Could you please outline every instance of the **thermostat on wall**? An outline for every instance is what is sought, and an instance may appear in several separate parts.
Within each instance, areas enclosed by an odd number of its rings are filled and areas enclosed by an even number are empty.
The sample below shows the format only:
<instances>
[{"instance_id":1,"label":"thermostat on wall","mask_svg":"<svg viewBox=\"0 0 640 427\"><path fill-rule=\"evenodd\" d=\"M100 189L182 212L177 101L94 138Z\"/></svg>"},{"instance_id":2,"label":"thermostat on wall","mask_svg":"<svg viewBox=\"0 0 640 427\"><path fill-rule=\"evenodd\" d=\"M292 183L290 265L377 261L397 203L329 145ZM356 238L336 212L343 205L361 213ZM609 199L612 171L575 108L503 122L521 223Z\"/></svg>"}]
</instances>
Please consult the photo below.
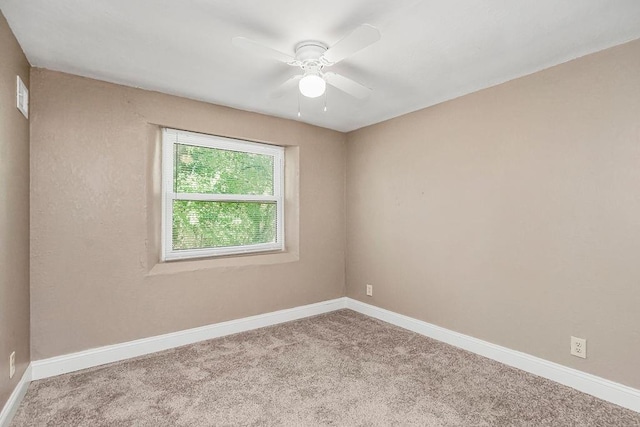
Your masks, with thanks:
<instances>
[{"instance_id":1,"label":"thermostat on wall","mask_svg":"<svg viewBox=\"0 0 640 427\"><path fill-rule=\"evenodd\" d=\"M29 92L26 86L19 76L17 76L17 107L28 120L29 98Z\"/></svg>"}]
</instances>

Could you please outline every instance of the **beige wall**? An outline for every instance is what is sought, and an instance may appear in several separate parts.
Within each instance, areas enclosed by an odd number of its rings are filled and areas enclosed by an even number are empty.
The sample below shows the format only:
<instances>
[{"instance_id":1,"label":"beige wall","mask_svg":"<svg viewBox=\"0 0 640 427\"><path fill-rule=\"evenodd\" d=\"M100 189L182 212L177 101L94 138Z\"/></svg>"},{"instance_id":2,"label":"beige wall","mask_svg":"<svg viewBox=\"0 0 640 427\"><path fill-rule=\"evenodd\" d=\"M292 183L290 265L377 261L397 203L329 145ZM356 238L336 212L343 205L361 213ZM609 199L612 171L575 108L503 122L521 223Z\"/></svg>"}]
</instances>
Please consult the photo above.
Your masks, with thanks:
<instances>
[{"instance_id":1,"label":"beige wall","mask_svg":"<svg viewBox=\"0 0 640 427\"><path fill-rule=\"evenodd\" d=\"M640 41L635 41L517 80L348 134L347 189L347 292L348 296L456 331L626 384L640 389L640 175ZM568 355L570 334L588 339L588 359L584 360ZM374 297L364 296L366 282L374 285Z\"/></svg>"},{"instance_id":2,"label":"beige wall","mask_svg":"<svg viewBox=\"0 0 640 427\"><path fill-rule=\"evenodd\" d=\"M327 300L345 295L345 180L346 136L340 133L290 121L34 68L31 75L32 87L31 175L32 239L31 290L32 310L32 357L36 360L91 348ZM296 203L287 205L289 253L213 261L159 264L158 130L161 125L288 146L287 192L289 200L299 199L299 228L295 225Z\"/></svg>"},{"instance_id":3,"label":"beige wall","mask_svg":"<svg viewBox=\"0 0 640 427\"><path fill-rule=\"evenodd\" d=\"M0 411L23 374L30 360L29 335L29 122L16 107L16 75L20 76L27 86L29 85L29 72L30 66L1 12L0 13ZM12 351L16 351L16 373L13 379L9 379L9 356Z\"/></svg>"}]
</instances>

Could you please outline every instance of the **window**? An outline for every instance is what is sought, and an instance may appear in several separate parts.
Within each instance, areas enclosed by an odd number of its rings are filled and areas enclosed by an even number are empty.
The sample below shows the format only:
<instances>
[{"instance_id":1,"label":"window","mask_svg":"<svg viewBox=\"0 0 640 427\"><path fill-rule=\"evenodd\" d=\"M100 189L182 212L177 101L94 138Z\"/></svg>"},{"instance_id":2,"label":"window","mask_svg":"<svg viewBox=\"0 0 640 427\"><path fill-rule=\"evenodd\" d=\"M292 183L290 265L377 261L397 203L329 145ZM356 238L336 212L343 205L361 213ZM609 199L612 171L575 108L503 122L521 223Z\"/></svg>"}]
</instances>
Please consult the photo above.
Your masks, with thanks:
<instances>
[{"instance_id":1,"label":"window","mask_svg":"<svg viewBox=\"0 0 640 427\"><path fill-rule=\"evenodd\" d=\"M284 250L283 203L284 148L280 147L171 129L163 129L163 165L162 178L163 194L162 240L163 260L169 260L280 250Z\"/></svg>"}]
</instances>

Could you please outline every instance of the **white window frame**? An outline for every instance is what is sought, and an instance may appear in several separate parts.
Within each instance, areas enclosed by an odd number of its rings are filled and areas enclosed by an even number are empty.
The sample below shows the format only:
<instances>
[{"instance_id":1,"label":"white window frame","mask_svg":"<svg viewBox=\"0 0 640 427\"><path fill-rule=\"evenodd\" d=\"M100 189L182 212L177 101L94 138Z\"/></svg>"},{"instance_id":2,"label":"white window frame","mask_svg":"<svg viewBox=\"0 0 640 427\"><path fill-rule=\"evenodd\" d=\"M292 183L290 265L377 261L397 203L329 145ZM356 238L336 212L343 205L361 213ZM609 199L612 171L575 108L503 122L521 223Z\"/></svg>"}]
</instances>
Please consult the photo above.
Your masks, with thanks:
<instances>
[{"instance_id":1,"label":"white window frame","mask_svg":"<svg viewBox=\"0 0 640 427\"><path fill-rule=\"evenodd\" d=\"M162 249L161 259L165 261L253 253L269 251L283 251L285 247L284 236L284 147L265 144L168 128L164 128L162 139L162 229L161 243ZM173 200L223 201L268 202L275 202L277 219L276 228L276 241L272 243L226 247L180 250L172 250ZM274 160L274 195L246 195L191 193L177 193L173 192L174 174L174 147L175 143L187 145L272 156Z\"/></svg>"}]
</instances>

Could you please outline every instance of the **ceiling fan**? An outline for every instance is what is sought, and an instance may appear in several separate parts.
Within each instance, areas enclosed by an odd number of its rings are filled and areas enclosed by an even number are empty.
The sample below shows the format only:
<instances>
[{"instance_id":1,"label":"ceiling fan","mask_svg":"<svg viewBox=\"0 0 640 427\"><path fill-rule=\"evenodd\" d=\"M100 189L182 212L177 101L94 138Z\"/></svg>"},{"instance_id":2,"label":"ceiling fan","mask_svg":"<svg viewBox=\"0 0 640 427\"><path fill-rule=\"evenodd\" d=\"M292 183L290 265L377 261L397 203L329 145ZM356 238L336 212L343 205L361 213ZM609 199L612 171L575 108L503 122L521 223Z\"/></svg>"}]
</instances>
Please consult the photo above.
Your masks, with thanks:
<instances>
[{"instance_id":1,"label":"ceiling fan","mask_svg":"<svg viewBox=\"0 0 640 427\"><path fill-rule=\"evenodd\" d=\"M272 93L272 97L280 97L297 85L301 94L310 98L315 98L324 94L328 84L350 95L360 99L365 98L370 94L371 89L355 81L335 72L327 72L326 69L379 40L381 35L378 29L368 24L362 24L331 47L319 41L311 40L298 43L295 47L295 57L265 46L260 43L244 37L234 37L231 42L236 46L244 49L262 57L274 59L295 67L300 67L303 73L292 77L286 81Z\"/></svg>"}]
</instances>

